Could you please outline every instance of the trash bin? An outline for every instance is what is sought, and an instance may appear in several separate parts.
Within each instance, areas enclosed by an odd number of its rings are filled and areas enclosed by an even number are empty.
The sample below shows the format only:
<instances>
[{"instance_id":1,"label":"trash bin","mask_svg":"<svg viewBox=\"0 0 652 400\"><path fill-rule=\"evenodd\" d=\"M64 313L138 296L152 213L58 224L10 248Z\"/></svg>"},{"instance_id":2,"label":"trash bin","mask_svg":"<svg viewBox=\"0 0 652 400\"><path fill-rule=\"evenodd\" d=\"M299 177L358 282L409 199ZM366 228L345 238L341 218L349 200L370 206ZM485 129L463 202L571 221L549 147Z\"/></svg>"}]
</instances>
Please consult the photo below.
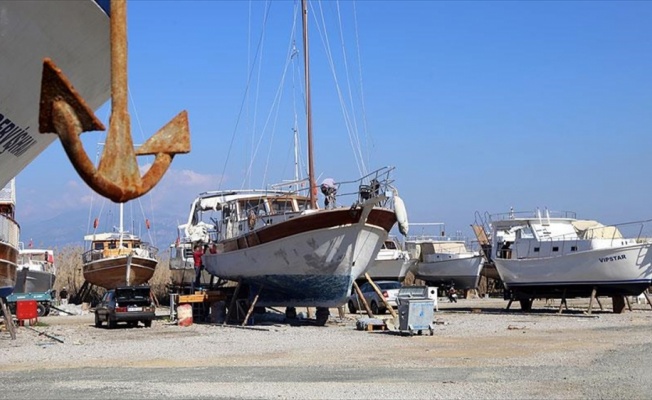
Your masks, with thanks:
<instances>
[{"instance_id":1,"label":"trash bin","mask_svg":"<svg viewBox=\"0 0 652 400\"><path fill-rule=\"evenodd\" d=\"M434 300L428 297L428 287L424 286L408 286L400 289L397 296L399 325L399 331L402 333L407 333L411 335L420 334L427 330L432 337L434 333L432 322L434 318Z\"/></svg>"}]
</instances>

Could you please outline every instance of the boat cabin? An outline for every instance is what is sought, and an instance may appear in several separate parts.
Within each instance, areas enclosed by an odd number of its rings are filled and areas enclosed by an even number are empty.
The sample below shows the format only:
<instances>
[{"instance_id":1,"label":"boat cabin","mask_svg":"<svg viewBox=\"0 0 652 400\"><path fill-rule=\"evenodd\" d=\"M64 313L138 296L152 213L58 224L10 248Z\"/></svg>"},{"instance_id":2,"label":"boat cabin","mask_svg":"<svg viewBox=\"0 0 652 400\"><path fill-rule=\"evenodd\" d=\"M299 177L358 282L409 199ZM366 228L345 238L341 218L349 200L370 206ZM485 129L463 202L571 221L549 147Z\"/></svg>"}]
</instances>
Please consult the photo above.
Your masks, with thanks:
<instances>
[{"instance_id":1,"label":"boat cabin","mask_svg":"<svg viewBox=\"0 0 652 400\"><path fill-rule=\"evenodd\" d=\"M616 227L604 226L596 221L582 220L577 220L573 218L556 218L536 216L532 218L511 218L492 222L492 232L494 257L504 259L529 259L561 256L594 249L606 248L635 243L635 239L625 239Z\"/></svg>"},{"instance_id":2,"label":"boat cabin","mask_svg":"<svg viewBox=\"0 0 652 400\"><path fill-rule=\"evenodd\" d=\"M216 242L237 237L256 229L290 219L305 212L310 212L310 198L292 192L276 191L264 191L248 190L235 192L218 192L204 193L193 202L188 223L185 227L187 237L193 241Z\"/></svg>"},{"instance_id":3,"label":"boat cabin","mask_svg":"<svg viewBox=\"0 0 652 400\"><path fill-rule=\"evenodd\" d=\"M149 244L144 242L137 236L126 233L121 234L117 233L101 233L93 235L87 235L83 238L90 243L90 249L84 255L84 262L132 254L154 258L155 254L151 254L153 249Z\"/></svg>"}]
</instances>

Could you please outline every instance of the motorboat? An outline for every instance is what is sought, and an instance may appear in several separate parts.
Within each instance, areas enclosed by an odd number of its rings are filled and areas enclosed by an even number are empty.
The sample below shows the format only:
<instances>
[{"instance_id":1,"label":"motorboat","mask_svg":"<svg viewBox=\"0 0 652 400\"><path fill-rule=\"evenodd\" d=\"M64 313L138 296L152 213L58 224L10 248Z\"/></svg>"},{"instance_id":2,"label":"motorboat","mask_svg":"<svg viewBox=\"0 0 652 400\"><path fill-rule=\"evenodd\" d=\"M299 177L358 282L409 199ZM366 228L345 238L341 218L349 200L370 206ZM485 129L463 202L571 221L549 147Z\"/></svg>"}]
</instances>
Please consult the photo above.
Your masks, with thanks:
<instances>
[{"instance_id":1,"label":"motorboat","mask_svg":"<svg viewBox=\"0 0 652 400\"><path fill-rule=\"evenodd\" d=\"M457 289L475 289L478 284L485 257L479 251L471 250L467 239L460 234L449 236L445 234L445 223L413 223L412 226L419 226L439 228L437 232L441 231L441 235L421 235L408 237L404 242L411 259L418 260L411 270L417 279L421 279L433 286L453 286Z\"/></svg>"},{"instance_id":2,"label":"motorboat","mask_svg":"<svg viewBox=\"0 0 652 400\"><path fill-rule=\"evenodd\" d=\"M537 211L533 213L513 212L491 216L493 260L510 298L520 300L523 308L529 309L533 298L565 298L599 296L637 296L650 286L652 279L652 255L649 251L652 241L641 236L626 238L620 229L633 229L642 232L646 222L625 224L617 226L606 226L594 220L579 220L574 212Z\"/></svg>"},{"instance_id":3,"label":"motorboat","mask_svg":"<svg viewBox=\"0 0 652 400\"><path fill-rule=\"evenodd\" d=\"M18 266L15 293L44 293L53 290L54 285L56 278L56 268L54 254L54 250L50 249L40 249L29 247L26 249L21 247L18 257Z\"/></svg>"},{"instance_id":4,"label":"motorboat","mask_svg":"<svg viewBox=\"0 0 652 400\"><path fill-rule=\"evenodd\" d=\"M411 259L408 252L402 249L402 245L396 236L390 236L383 243L374 261L366 272L373 280L397 280L402 281L405 277L406 273L413 267L417 260Z\"/></svg>"}]
</instances>

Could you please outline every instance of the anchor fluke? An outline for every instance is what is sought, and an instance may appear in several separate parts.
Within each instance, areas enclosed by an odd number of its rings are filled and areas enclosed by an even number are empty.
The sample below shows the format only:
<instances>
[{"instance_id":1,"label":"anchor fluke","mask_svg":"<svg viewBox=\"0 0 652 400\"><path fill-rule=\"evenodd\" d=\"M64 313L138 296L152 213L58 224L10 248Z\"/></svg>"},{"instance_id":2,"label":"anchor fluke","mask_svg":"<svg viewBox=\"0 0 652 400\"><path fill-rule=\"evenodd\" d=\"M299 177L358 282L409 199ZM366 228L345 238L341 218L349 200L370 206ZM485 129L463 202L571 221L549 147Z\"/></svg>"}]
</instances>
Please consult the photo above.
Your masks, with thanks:
<instances>
[{"instance_id":1,"label":"anchor fluke","mask_svg":"<svg viewBox=\"0 0 652 400\"><path fill-rule=\"evenodd\" d=\"M190 135L187 111L183 110L136 150L136 155L155 155L159 153L164 153L172 155L176 154L189 153L191 148L190 143Z\"/></svg>"},{"instance_id":2,"label":"anchor fluke","mask_svg":"<svg viewBox=\"0 0 652 400\"><path fill-rule=\"evenodd\" d=\"M44 58L43 65L39 113L39 133L57 133L54 123L53 112L53 104L57 101L64 101L73 109L81 125L82 132L87 131L101 131L105 130L104 125L97 119L92 110L86 103L63 73L54 63L50 58Z\"/></svg>"}]
</instances>

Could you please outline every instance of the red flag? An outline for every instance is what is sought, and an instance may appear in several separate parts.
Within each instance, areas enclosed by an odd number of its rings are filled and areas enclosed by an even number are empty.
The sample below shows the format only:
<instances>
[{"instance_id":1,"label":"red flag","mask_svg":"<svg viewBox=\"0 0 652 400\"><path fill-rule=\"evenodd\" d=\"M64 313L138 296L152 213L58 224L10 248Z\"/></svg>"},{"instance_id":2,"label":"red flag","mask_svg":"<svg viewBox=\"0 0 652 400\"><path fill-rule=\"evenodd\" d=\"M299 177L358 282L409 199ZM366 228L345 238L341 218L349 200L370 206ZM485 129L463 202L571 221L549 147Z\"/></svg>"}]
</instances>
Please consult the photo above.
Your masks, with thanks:
<instances>
[{"instance_id":1,"label":"red flag","mask_svg":"<svg viewBox=\"0 0 652 400\"><path fill-rule=\"evenodd\" d=\"M31 238L28 244L28 247L31 248L33 247L33 242Z\"/></svg>"}]
</instances>

